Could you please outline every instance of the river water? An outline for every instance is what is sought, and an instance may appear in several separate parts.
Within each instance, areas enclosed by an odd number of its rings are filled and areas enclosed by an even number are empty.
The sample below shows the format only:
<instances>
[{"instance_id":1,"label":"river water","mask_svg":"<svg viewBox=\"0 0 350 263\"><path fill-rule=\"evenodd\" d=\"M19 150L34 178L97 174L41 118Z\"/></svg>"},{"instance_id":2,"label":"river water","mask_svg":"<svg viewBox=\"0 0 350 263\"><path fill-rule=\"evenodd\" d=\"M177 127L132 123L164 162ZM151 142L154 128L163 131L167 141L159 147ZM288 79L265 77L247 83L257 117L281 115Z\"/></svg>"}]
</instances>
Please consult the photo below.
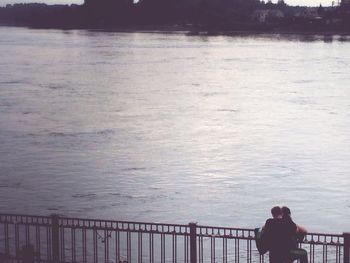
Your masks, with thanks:
<instances>
[{"instance_id":1,"label":"river water","mask_svg":"<svg viewBox=\"0 0 350 263\"><path fill-rule=\"evenodd\" d=\"M46 30L0 27L0 212L48 215L54 212L68 216L176 223L196 222L218 226L253 227L261 225L269 215L270 208L277 204L290 206L295 221L313 231L342 233L350 230L350 73L350 43L346 37L258 35L254 36L187 36L182 33L129 33Z\"/></svg>"}]
</instances>

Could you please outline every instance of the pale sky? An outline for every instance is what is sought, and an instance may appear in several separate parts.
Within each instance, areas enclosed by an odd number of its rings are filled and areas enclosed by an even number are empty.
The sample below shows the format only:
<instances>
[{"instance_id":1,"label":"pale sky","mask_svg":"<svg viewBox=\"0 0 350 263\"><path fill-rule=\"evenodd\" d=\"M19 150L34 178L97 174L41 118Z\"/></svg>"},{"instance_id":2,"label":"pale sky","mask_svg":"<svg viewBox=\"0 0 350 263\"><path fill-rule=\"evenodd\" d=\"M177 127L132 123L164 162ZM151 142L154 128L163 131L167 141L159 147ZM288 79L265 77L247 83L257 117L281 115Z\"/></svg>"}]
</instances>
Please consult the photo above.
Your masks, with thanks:
<instances>
[{"instance_id":1,"label":"pale sky","mask_svg":"<svg viewBox=\"0 0 350 263\"><path fill-rule=\"evenodd\" d=\"M0 0L0 6L3 6L7 4L18 3L40 2L43 2L49 4L68 4L73 3L80 4L84 1L82 0ZM324 6L328 6L332 5L332 0L285 0L286 3L290 5L300 5L317 6L321 4ZM273 0L274 3L278 0ZM335 0L335 3L337 3L337 0Z\"/></svg>"}]
</instances>

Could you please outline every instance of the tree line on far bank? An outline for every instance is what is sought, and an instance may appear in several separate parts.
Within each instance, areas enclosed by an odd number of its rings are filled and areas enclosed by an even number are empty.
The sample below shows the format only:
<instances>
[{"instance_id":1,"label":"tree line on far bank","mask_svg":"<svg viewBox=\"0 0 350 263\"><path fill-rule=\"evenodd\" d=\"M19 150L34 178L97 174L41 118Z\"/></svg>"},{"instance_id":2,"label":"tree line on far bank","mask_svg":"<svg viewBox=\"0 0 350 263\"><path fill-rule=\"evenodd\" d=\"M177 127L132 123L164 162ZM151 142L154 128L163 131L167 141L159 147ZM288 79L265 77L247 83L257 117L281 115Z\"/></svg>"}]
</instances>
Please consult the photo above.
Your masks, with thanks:
<instances>
[{"instance_id":1,"label":"tree line on far bank","mask_svg":"<svg viewBox=\"0 0 350 263\"><path fill-rule=\"evenodd\" d=\"M18 25L46 28L112 28L122 29L145 27L154 28L158 26L185 27L197 30L247 30L262 31L279 29L292 30L337 30L350 31L349 26L350 8L345 6L330 8L318 7L319 17L313 19L303 16L298 16L306 7L287 6L283 0L279 0L277 4L256 0L140 0L136 3L132 0L85 0L84 5L50 5L33 3L29 4L15 4L0 8L0 20L1 24ZM263 22L257 20L254 14L265 10L276 10L281 12L283 16L270 17Z\"/></svg>"}]
</instances>

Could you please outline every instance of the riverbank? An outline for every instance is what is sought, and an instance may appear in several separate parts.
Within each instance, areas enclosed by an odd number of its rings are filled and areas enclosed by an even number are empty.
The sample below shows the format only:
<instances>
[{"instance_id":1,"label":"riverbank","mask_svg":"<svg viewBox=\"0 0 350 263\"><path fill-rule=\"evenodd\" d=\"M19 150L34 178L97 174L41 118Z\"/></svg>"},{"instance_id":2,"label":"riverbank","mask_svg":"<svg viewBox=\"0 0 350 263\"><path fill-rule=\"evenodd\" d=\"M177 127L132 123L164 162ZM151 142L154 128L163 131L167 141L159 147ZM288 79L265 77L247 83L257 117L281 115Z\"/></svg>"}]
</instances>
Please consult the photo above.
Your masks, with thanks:
<instances>
[{"instance_id":1,"label":"riverbank","mask_svg":"<svg viewBox=\"0 0 350 263\"><path fill-rule=\"evenodd\" d=\"M317 40L321 37L326 38L323 40L333 40L330 38L338 36L337 40L344 41L348 41L350 36L350 32L338 30L339 31L331 31L327 30L321 31L280 30L277 29L273 30L234 30L206 29L202 28L200 29L191 25L184 25L144 26L128 26L122 27L118 26L110 27L51 27L28 25L21 23L0 22L0 27L20 27L33 29L72 30L83 30L107 32L137 33L145 33L182 34L190 36L251 36L265 36L278 38L283 37L289 38L293 36L298 36L307 40Z\"/></svg>"},{"instance_id":2,"label":"riverbank","mask_svg":"<svg viewBox=\"0 0 350 263\"><path fill-rule=\"evenodd\" d=\"M94 0L88 0L82 5L51 5L30 3L26 4L15 4L0 8L0 23L10 26L17 26L41 29L61 29L65 30L78 29L124 32L183 32L190 35L223 35L250 34L284 34L323 35L350 35L349 25L350 19L350 5L344 5L326 7L290 6L283 3L276 4L259 2L254 0L248 0L243 3L239 2L233 2L229 5L216 3L211 5L182 3L169 0L168 4L154 3L149 0L141 1L136 4L131 2L125 3L121 0L110 2L101 2Z\"/></svg>"}]
</instances>

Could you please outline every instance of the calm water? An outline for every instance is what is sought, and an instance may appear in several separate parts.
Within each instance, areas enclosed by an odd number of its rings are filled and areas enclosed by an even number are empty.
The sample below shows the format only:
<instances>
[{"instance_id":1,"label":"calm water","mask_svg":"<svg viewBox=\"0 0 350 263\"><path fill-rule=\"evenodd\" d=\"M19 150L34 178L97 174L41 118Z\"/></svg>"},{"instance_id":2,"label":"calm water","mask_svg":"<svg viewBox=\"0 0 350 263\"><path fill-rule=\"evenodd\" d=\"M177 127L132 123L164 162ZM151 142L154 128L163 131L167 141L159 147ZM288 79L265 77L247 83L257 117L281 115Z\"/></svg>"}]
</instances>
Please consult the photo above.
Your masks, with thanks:
<instances>
[{"instance_id":1,"label":"calm water","mask_svg":"<svg viewBox=\"0 0 350 263\"><path fill-rule=\"evenodd\" d=\"M260 226L269 215L270 208L276 204L291 206L295 221L313 231L338 232L350 230L350 73L350 43L344 38L331 39L327 38L263 36L209 37L187 36L182 34L142 33L120 33L77 31L36 30L0 27L0 212L40 214L60 213L71 216L186 223L196 221L202 224L249 227Z\"/></svg>"}]
</instances>

